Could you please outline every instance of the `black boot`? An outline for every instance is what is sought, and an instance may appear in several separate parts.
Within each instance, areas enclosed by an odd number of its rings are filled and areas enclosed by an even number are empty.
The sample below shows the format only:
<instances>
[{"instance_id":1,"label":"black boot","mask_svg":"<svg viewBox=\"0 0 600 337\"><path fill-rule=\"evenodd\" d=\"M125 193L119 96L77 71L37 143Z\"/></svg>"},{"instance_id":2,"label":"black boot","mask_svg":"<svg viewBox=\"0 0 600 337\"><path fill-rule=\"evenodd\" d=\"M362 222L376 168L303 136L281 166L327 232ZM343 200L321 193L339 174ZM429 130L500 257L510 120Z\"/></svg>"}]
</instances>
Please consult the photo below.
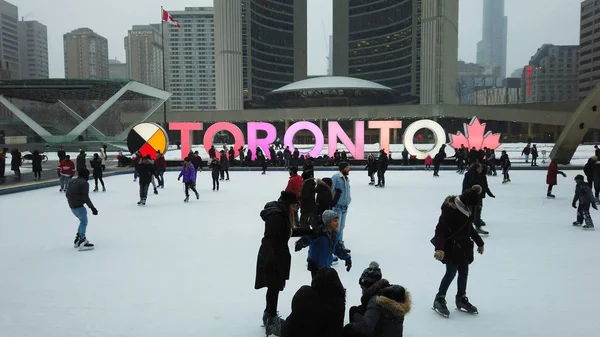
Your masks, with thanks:
<instances>
[{"instance_id":1,"label":"black boot","mask_svg":"<svg viewBox=\"0 0 600 337\"><path fill-rule=\"evenodd\" d=\"M478 314L478 311L476 307L469 302L468 298L464 295L460 296L456 296L456 306L458 310L464 311L468 313L474 314Z\"/></svg>"},{"instance_id":2,"label":"black boot","mask_svg":"<svg viewBox=\"0 0 600 337\"><path fill-rule=\"evenodd\" d=\"M447 307L447 303L444 297L440 296L436 296L435 300L434 301L432 309L438 313L439 314L447 318L448 318L450 313Z\"/></svg>"}]
</instances>

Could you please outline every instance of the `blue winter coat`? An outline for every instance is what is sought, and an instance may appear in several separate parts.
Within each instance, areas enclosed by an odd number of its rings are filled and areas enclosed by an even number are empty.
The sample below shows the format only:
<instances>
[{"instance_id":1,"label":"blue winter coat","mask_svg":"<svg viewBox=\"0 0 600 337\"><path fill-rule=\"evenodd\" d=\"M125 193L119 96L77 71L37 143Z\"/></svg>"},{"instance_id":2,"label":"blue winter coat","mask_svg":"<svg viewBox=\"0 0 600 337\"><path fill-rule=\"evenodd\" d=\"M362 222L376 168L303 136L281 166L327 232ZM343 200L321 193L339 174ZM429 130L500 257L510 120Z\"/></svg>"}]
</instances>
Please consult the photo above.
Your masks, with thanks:
<instances>
[{"instance_id":1,"label":"blue winter coat","mask_svg":"<svg viewBox=\"0 0 600 337\"><path fill-rule=\"evenodd\" d=\"M315 271L325 267L331 267L333 263L333 258L332 254L343 260L350 259L350 255L345 252L339 242L339 236L337 232L331 233L329 231L325 231L320 235L316 237L305 236L309 242L309 250L308 254L309 270L314 269Z\"/></svg>"},{"instance_id":2,"label":"blue winter coat","mask_svg":"<svg viewBox=\"0 0 600 337\"><path fill-rule=\"evenodd\" d=\"M195 182L196 180L196 170L194 166L190 163L188 168L186 170L185 165L182 169L179 175L179 178L183 177L183 182L186 183Z\"/></svg>"},{"instance_id":3,"label":"blue winter coat","mask_svg":"<svg viewBox=\"0 0 600 337\"><path fill-rule=\"evenodd\" d=\"M351 201L351 190L348 176L346 176L339 172L331 177L332 181L332 190L335 194L336 189L341 189L341 194L339 199L337 205L333 206L344 206L346 207L350 205Z\"/></svg>"}]
</instances>

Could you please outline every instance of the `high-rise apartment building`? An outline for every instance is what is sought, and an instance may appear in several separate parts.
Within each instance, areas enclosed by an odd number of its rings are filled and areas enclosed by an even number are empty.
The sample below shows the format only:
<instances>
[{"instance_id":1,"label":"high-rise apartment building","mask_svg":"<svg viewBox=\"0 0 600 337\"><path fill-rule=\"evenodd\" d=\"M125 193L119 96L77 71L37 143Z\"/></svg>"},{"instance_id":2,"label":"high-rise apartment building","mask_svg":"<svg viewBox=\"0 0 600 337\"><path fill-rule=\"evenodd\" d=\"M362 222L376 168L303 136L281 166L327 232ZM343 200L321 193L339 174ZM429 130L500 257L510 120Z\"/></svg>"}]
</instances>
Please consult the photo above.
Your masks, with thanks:
<instances>
[{"instance_id":1,"label":"high-rise apartment building","mask_svg":"<svg viewBox=\"0 0 600 337\"><path fill-rule=\"evenodd\" d=\"M70 79L85 79L89 78L96 79L104 79L109 78L108 53L108 43L107 39L88 28L79 28L63 35L65 72L65 78Z\"/></svg>"},{"instance_id":2,"label":"high-rise apartment building","mask_svg":"<svg viewBox=\"0 0 600 337\"><path fill-rule=\"evenodd\" d=\"M126 77L156 88L163 89L163 60L162 37L159 29L152 25L135 25L128 31L128 35L124 38L124 43L126 54Z\"/></svg>"},{"instance_id":3,"label":"high-rise apartment building","mask_svg":"<svg viewBox=\"0 0 600 337\"><path fill-rule=\"evenodd\" d=\"M529 103L540 102L557 101L576 100L578 96L579 58L579 46L575 45L568 45L560 46L549 44L543 44L531 58L528 66L525 66L522 72L523 76L521 82L524 102Z\"/></svg>"},{"instance_id":4,"label":"high-rise apartment building","mask_svg":"<svg viewBox=\"0 0 600 337\"><path fill-rule=\"evenodd\" d=\"M41 79L49 77L48 48L48 44L47 27L36 21L18 21L19 39L19 43L20 75L21 79Z\"/></svg>"},{"instance_id":5,"label":"high-rise apartment building","mask_svg":"<svg viewBox=\"0 0 600 337\"><path fill-rule=\"evenodd\" d=\"M506 77L507 38L507 18L505 15L505 0L483 0L483 24L482 39L477 45L477 63L485 67L488 74L502 78Z\"/></svg>"},{"instance_id":6,"label":"high-rise apartment building","mask_svg":"<svg viewBox=\"0 0 600 337\"><path fill-rule=\"evenodd\" d=\"M128 77L128 65L116 59L110 59L108 63L109 63L109 77L107 78L114 79L127 79Z\"/></svg>"},{"instance_id":7,"label":"high-rise apartment building","mask_svg":"<svg viewBox=\"0 0 600 337\"><path fill-rule=\"evenodd\" d=\"M0 79L18 79L20 75L19 47L18 26L18 7L4 0L0 0Z\"/></svg>"},{"instance_id":8,"label":"high-rise apartment building","mask_svg":"<svg viewBox=\"0 0 600 337\"><path fill-rule=\"evenodd\" d=\"M578 93L579 98L583 99L600 81L600 1L592 0L586 0L581 3L580 33L579 70Z\"/></svg>"},{"instance_id":9,"label":"high-rise apartment building","mask_svg":"<svg viewBox=\"0 0 600 337\"><path fill-rule=\"evenodd\" d=\"M246 44L247 51L248 77L249 94L252 100L259 102L263 100L266 94L287 84L307 78L307 5L306 0L243 0L246 6L245 11L250 14L246 17L248 26L247 31L248 40Z\"/></svg>"},{"instance_id":10,"label":"high-rise apartment building","mask_svg":"<svg viewBox=\"0 0 600 337\"><path fill-rule=\"evenodd\" d=\"M244 98L243 91L243 64L242 41L242 5L240 0L220 0L214 2L214 10L215 14L214 23L216 75L216 98L218 110L242 110Z\"/></svg>"},{"instance_id":11,"label":"high-rise apartment building","mask_svg":"<svg viewBox=\"0 0 600 337\"><path fill-rule=\"evenodd\" d=\"M416 100L420 93L421 65L421 20L421 0L403 0L387 1L365 0L333 0L333 75L355 77L376 82L390 87L399 91L406 101Z\"/></svg>"},{"instance_id":12,"label":"high-rise apartment building","mask_svg":"<svg viewBox=\"0 0 600 337\"><path fill-rule=\"evenodd\" d=\"M168 11L175 20L179 22L181 28L164 23L166 58L167 91L171 92L173 95L168 102L169 109L173 111L210 109L216 109L215 57L214 40L214 9L210 7L187 7L182 11Z\"/></svg>"},{"instance_id":13,"label":"high-rise apartment building","mask_svg":"<svg viewBox=\"0 0 600 337\"><path fill-rule=\"evenodd\" d=\"M458 0L428 0L422 2L421 29L421 53L420 66L421 70L420 89L420 104L457 104L456 88L458 47L458 19L459 7Z\"/></svg>"}]
</instances>

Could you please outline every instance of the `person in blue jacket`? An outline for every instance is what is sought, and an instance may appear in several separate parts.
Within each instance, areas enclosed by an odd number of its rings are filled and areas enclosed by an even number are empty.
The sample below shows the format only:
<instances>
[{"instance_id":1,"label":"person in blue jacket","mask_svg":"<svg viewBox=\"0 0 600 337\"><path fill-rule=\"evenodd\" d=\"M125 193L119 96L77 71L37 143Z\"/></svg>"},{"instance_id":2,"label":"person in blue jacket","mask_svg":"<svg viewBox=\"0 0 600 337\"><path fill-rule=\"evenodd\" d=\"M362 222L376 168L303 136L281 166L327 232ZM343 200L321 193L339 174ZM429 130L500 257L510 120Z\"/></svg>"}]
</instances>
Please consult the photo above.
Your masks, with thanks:
<instances>
[{"instance_id":1,"label":"person in blue jacket","mask_svg":"<svg viewBox=\"0 0 600 337\"><path fill-rule=\"evenodd\" d=\"M339 165L339 172L332 176L332 190L335 191L339 189L341 192L340 197L336 205L331 209L340 216L340 224L338 232L340 244L342 248L346 253L350 253L350 250L346 248L344 241L344 231L348 209L352 200L351 195L350 182L348 177L350 170L349 164L346 162L341 162Z\"/></svg>"},{"instance_id":2,"label":"person in blue jacket","mask_svg":"<svg viewBox=\"0 0 600 337\"><path fill-rule=\"evenodd\" d=\"M350 271L352 265L351 256L344 250L340 243L337 230L339 226L339 216L334 212L330 210L326 210L321 216L323 227L315 236L304 236L309 241L308 264L308 269L311 273L311 276L314 278L318 271L323 268L332 266L333 262L333 254L345 261L346 270ZM297 243L294 251L300 251L304 246Z\"/></svg>"}]
</instances>

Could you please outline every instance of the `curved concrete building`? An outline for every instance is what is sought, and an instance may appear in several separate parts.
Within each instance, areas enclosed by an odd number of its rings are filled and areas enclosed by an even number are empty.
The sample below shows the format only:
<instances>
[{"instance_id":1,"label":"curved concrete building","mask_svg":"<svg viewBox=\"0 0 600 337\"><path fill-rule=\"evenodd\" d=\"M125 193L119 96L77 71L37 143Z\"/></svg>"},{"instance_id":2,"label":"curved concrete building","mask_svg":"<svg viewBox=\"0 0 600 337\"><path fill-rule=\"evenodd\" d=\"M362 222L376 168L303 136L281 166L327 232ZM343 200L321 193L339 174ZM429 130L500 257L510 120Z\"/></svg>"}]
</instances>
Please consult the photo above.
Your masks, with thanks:
<instances>
[{"instance_id":1,"label":"curved concrete building","mask_svg":"<svg viewBox=\"0 0 600 337\"><path fill-rule=\"evenodd\" d=\"M262 101L265 95L274 90L296 81L305 79L307 75L307 5L305 0L245 0L249 6L245 9L249 15L248 67L248 78L250 94L253 101Z\"/></svg>"},{"instance_id":2,"label":"curved concrete building","mask_svg":"<svg viewBox=\"0 0 600 337\"><path fill-rule=\"evenodd\" d=\"M411 100L419 96L420 62L419 56L420 48L420 23L418 19L421 13L421 1L415 0L369 0L333 0L333 75L356 77L376 82L399 91L407 100Z\"/></svg>"},{"instance_id":3,"label":"curved concrete building","mask_svg":"<svg viewBox=\"0 0 600 337\"><path fill-rule=\"evenodd\" d=\"M220 0L214 2L215 21L214 23L216 67L216 101L218 110L243 110L243 71L242 48L242 6L240 0Z\"/></svg>"}]
</instances>

